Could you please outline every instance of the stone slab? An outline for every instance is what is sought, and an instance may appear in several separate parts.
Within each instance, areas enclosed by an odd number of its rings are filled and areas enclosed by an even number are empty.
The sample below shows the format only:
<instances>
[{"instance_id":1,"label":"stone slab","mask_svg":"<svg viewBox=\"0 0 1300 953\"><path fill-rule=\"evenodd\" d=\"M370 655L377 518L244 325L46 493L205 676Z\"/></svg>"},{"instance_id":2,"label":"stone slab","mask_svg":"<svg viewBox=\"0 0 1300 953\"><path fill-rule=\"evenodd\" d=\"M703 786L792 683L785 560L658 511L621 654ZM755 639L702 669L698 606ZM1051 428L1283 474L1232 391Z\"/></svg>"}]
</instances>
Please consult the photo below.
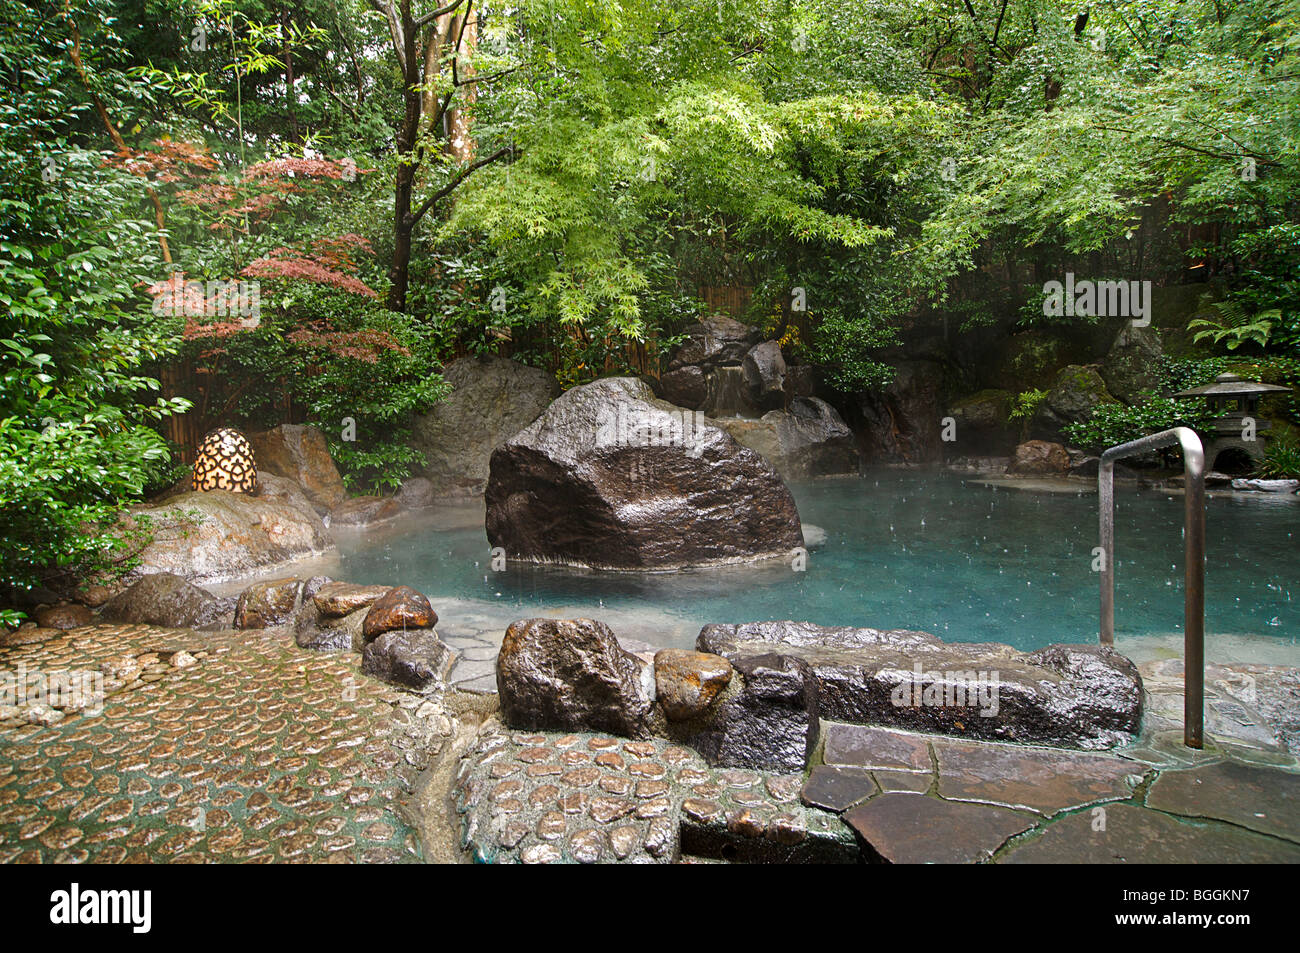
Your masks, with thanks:
<instances>
[{"instance_id":1,"label":"stone slab","mask_svg":"<svg viewBox=\"0 0 1300 953\"><path fill-rule=\"evenodd\" d=\"M826 724L824 734L823 761L827 764L848 765L863 768L924 772L931 773L932 767L928 745L925 738L916 735L857 725Z\"/></svg>"},{"instance_id":2,"label":"stone slab","mask_svg":"<svg viewBox=\"0 0 1300 953\"><path fill-rule=\"evenodd\" d=\"M1037 819L1033 815L1004 809L902 793L879 795L842 815L862 840L866 854L886 863L912 864L923 863L975 863L989 859L1008 839L1033 827Z\"/></svg>"},{"instance_id":3,"label":"stone slab","mask_svg":"<svg viewBox=\"0 0 1300 953\"><path fill-rule=\"evenodd\" d=\"M1216 819L1300 843L1300 775L1232 761L1226 761L1215 764L1163 772L1150 788L1146 800L1147 807L1185 816Z\"/></svg>"},{"instance_id":4,"label":"stone slab","mask_svg":"<svg viewBox=\"0 0 1300 953\"><path fill-rule=\"evenodd\" d=\"M1219 823L1182 821L1166 814L1128 804L1113 804L1070 815L1050 824L1042 835L1017 846L998 858L999 862L1020 863L1155 864L1300 863L1300 846ZM1095 828L1104 817L1104 830Z\"/></svg>"},{"instance_id":5,"label":"stone slab","mask_svg":"<svg viewBox=\"0 0 1300 953\"><path fill-rule=\"evenodd\" d=\"M802 790L801 800L806 805L839 813L876 794L879 789L870 772L863 769L821 765L814 768Z\"/></svg>"}]
</instances>

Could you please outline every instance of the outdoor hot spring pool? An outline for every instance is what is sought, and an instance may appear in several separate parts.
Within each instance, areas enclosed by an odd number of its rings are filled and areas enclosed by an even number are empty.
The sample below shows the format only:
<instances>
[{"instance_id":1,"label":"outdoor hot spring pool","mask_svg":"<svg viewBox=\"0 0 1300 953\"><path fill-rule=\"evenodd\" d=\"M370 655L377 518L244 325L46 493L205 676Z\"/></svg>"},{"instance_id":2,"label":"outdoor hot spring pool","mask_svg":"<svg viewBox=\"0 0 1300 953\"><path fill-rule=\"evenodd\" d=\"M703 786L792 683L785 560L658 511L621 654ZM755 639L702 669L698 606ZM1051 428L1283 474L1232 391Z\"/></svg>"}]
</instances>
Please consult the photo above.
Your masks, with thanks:
<instances>
[{"instance_id":1,"label":"outdoor hot spring pool","mask_svg":"<svg viewBox=\"0 0 1300 953\"><path fill-rule=\"evenodd\" d=\"M703 623L795 619L823 624L922 629L951 641L1001 641L1026 650L1057 642L1091 642L1097 638L1098 576L1090 570L1097 541L1097 495L1085 489L1048 492L993 485L952 474L886 471L864 477L791 484L804 524L824 529L826 539L810 551L806 572L780 563L661 574L617 574L511 564L504 572L492 572L481 502L435 508L382 530L339 537L338 578L367 583L408 584L428 594L440 615L439 629L449 635L478 635L497 640L511 620L536 615L598 617L619 635L661 646L690 647ZM1211 497L1207 515L1207 655L1218 658L1295 664L1300 657L1300 602L1292 597L1300 585L1300 503L1284 498ZM1140 644L1178 650L1183 609L1182 498L1165 492L1117 489L1117 641L1131 655Z\"/></svg>"}]
</instances>

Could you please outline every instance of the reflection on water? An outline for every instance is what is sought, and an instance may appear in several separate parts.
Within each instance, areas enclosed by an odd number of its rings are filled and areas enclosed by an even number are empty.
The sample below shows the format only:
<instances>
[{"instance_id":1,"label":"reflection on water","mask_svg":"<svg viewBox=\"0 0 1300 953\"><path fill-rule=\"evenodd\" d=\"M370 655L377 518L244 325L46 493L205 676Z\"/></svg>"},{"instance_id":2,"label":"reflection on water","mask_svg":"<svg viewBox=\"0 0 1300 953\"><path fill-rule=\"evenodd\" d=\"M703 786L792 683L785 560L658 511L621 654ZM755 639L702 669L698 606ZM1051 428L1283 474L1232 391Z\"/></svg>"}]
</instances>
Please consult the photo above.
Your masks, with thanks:
<instances>
[{"instance_id":1,"label":"reflection on water","mask_svg":"<svg viewBox=\"0 0 1300 953\"><path fill-rule=\"evenodd\" d=\"M1061 641L1092 642L1097 636L1098 577L1090 570L1097 533L1096 496L1085 491L1042 493L985 484L950 474L887 471L869 476L792 485L802 518L827 533L800 573L781 563L664 574L593 573L562 568L510 565L505 572L493 572L479 503L439 508L381 531L339 538L342 579L411 585L429 594L443 619L439 629L500 633L511 620L532 615L589 615L608 621L618 634L660 645L692 645L702 623L790 618L825 624L924 629L953 641L1001 641L1026 650ZM1224 637L1222 648L1235 654L1252 641L1296 662L1300 609L1292 598L1300 573L1300 504L1211 498L1208 509L1207 654L1216 658L1215 633ZM1164 493L1121 488L1117 502L1117 639L1143 636L1147 644L1176 643L1182 620L1182 500Z\"/></svg>"}]
</instances>

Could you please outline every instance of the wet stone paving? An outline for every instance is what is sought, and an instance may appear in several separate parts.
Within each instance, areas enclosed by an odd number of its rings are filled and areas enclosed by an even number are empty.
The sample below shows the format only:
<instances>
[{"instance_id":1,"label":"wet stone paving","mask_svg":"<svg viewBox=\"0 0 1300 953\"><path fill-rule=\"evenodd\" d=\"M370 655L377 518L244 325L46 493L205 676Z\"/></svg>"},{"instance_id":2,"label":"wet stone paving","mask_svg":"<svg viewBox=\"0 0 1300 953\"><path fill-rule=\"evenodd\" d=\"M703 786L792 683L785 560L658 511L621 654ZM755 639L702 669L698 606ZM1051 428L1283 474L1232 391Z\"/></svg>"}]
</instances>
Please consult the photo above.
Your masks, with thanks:
<instances>
[{"instance_id":1,"label":"wet stone paving","mask_svg":"<svg viewBox=\"0 0 1300 953\"><path fill-rule=\"evenodd\" d=\"M103 706L53 698L0 708L0 862L419 862L437 857L495 863L935 862L980 863L1300 862L1300 763L1295 752L1297 670L1260 667L1211 667L1207 695L1207 747L1197 752L1181 744L1181 668L1167 661L1146 666L1144 734L1127 748L1098 752L990 743L825 721L809 769L792 775L710 766L692 749L663 739L631 740L599 734L511 731L492 714L496 646L485 636L466 633L448 638L460 655L448 691L417 696L361 674L358 654L305 651L283 629L203 632L138 625L92 625L70 630L21 629L0 640L0 677L84 671L102 679ZM452 716L466 698L478 699L475 717Z\"/></svg>"},{"instance_id":2,"label":"wet stone paving","mask_svg":"<svg viewBox=\"0 0 1300 953\"><path fill-rule=\"evenodd\" d=\"M479 862L568 863L667 863L696 860L772 862L853 862L859 854L852 833L833 814L799 803L803 774L772 775L750 770L710 768L694 751L664 740L636 741L595 734L512 732L490 721L461 761L454 790L456 809L462 817L462 845Z\"/></svg>"},{"instance_id":3,"label":"wet stone paving","mask_svg":"<svg viewBox=\"0 0 1300 953\"><path fill-rule=\"evenodd\" d=\"M0 710L0 862L411 862L420 860L418 839L399 806L451 728L439 705L360 675L356 655L308 653L294 647L291 636L267 631L204 633L137 625L96 625L54 634L44 641L0 648L0 671L24 674L73 670L103 674L103 710L58 709L40 705Z\"/></svg>"}]
</instances>

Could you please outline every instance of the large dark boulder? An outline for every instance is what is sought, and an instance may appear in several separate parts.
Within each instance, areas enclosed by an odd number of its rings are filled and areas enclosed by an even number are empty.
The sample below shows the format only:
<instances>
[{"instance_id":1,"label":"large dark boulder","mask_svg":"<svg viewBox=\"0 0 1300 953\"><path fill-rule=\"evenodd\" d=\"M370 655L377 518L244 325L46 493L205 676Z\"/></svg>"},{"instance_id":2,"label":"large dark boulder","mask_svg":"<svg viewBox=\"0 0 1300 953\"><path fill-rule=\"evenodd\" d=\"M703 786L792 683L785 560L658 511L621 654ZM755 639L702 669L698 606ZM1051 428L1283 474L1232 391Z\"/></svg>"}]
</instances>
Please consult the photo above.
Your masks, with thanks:
<instances>
[{"instance_id":1,"label":"large dark boulder","mask_svg":"<svg viewBox=\"0 0 1300 953\"><path fill-rule=\"evenodd\" d=\"M1135 665L1111 648L1089 645L1056 645L1028 654L999 643L946 643L926 632L819 626L804 622L782 621L705 626L697 640L698 650L726 656L740 669L740 659L767 654L782 654L805 660L817 678L820 717L830 720L994 740L1095 749L1127 743L1140 730L1142 683Z\"/></svg>"},{"instance_id":2,"label":"large dark boulder","mask_svg":"<svg viewBox=\"0 0 1300 953\"><path fill-rule=\"evenodd\" d=\"M803 545L800 520L791 494L771 465L701 417L654 399L645 383L629 378L610 378L572 389L555 401L542 417L494 452L486 498L486 530L491 546L504 548L507 558L620 570L665 569L784 556Z\"/></svg>"},{"instance_id":3,"label":"large dark boulder","mask_svg":"<svg viewBox=\"0 0 1300 953\"><path fill-rule=\"evenodd\" d=\"M784 406L787 398L787 368L779 344L774 341L767 341L757 345L747 353L742 363L744 377L754 403L763 410L772 410Z\"/></svg>"},{"instance_id":4,"label":"large dark boulder","mask_svg":"<svg viewBox=\"0 0 1300 953\"><path fill-rule=\"evenodd\" d=\"M935 361L907 360L897 364L893 381L882 390L863 394L859 399L864 447L869 462L897 462L913 464L938 462L942 455L941 427L944 407L942 398L944 375L942 366Z\"/></svg>"},{"instance_id":5,"label":"large dark boulder","mask_svg":"<svg viewBox=\"0 0 1300 953\"><path fill-rule=\"evenodd\" d=\"M746 354L761 338L761 333L756 329L728 317L716 315L704 319L686 328L687 339L670 355L669 370L688 365L722 366L740 364Z\"/></svg>"},{"instance_id":6,"label":"large dark boulder","mask_svg":"<svg viewBox=\"0 0 1300 953\"><path fill-rule=\"evenodd\" d=\"M851 430L833 407L819 398L801 397L792 400L788 409L770 411L758 420L726 418L709 421L727 432L739 443L761 454L785 480L800 480L824 476L854 474L859 472L861 460L856 441Z\"/></svg>"},{"instance_id":7,"label":"large dark boulder","mask_svg":"<svg viewBox=\"0 0 1300 953\"><path fill-rule=\"evenodd\" d=\"M205 590L192 584L182 577L171 573L155 573L141 578L130 587L113 598L103 607L101 614L104 619L110 621L182 628L197 628L229 625L233 616L234 604L232 599L218 599Z\"/></svg>"},{"instance_id":8,"label":"large dark boulder","mask_svg":"<svg viewBox=\"0 0 1300 953\"><path fill-rule=\"evenodd\" d=\"M442 377L453 386L452 393L426 413L414 417L411 444L426 457L421 475L429 479L442 495L473 495L481 492L488 476L489 459L494 449L536 419L560 391L552 374L501 357L469 358L454 360L443 369Z\"/></svg>"},{"instance_id":9,"label":"large dark boulder","mask_svg":"<svg viewBox=\"0 0 1300 953\"><path fill-rule=\"evenodd\" d=\"M517 621L507 629L497 660L497 682L503 720L509 727L529 730L596 731L634 738L648 737L654 686L651 668L619 645L612 631L603 622L587 619L561 620L537 618Z\"/></svg>"},{"instance_id":10,"label":"large dark boulder","mask_svg":"<svg viewBox=\"0 0 1300 953\"><path fill-rule=\"evenodd\" d=\"M699 409L706 400L709 393L709 383L704 369L693 364L664 373L660 380L660 392L664 400L674 405L693 410Z\"/></svg>"}]
</instances>

